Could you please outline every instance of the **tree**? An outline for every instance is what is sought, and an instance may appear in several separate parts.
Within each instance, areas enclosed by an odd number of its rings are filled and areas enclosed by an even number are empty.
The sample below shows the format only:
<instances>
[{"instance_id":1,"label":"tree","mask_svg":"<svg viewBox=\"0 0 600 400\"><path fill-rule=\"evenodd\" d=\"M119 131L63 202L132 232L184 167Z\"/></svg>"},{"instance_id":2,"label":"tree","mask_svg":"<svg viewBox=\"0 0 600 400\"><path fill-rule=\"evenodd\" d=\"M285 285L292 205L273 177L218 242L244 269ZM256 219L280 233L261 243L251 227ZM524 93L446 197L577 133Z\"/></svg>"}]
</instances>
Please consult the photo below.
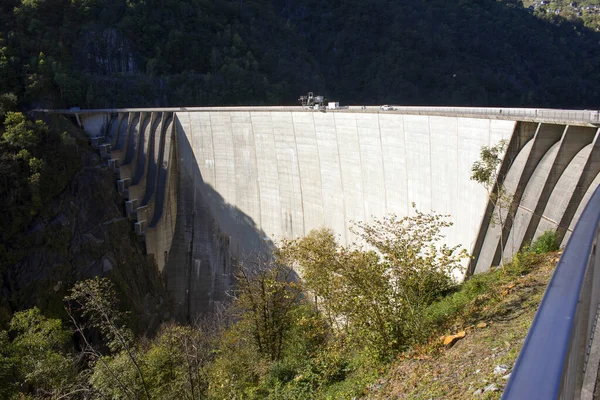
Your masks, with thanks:
<instances>
[{"instance_id":1,"label":"tree","mask_svg":"<svg viewBox=\"0 0 600 400\"><path fill-rule=\"evenodd\" d=\"M284 264L257 255L246 259L237 275L238 286L233 307L244 322L248 324L252 332L252 336L259 353L272 361L281 359L285 338L293 324L293 310L298 306L302 291L301 283L296 280L294 271Z\"/></svg>"},{"instance_id":2,"label":"tree","mask_svg":"<svg viewBox=\"0 0 600 400\"><path fill-rule=\"evenodd\" d=\"M10 398L17 390L17 383L14 378L17 360L15 358L12 352L12 347L8 336L8 332L4 331L0 331L0 398Z\"/></svg>"},{"instance_id":3,"label":"tree","mask_svg":"<svg viewBox=\"0 0 600 400\"><path fill-rule=\"evenodd\" d=\"M66 353L71 340L71 332L63 328L60 320L45 318L37 307L27 310L15 313L11 321L9 331L15 339L9 344L5 333L0 332L0 341L3 345L4 357L0 357L0 375L5 375L12 359L15 380L24 384L20 388L33 392L43 393L49 396L57 396L69 391L69 387L75 382L75 369L71 359Z\"/></svg>"},{"instance_id":4,"label":"tree","mask_svg":"<svg viewBox=\"0 0 600 400\"><path fill-rule=\"evenodd\" d=\"M501 229L500 236L500 243L501 265L503 265L504 251L504 245L502 228L503 228L507 220L511 215L511 207L513 196L508 190L504 184L505 176L501 176L500 165L506 151L508 143L506 140L501 140L496 146L482 146L480 154L480 159L474 162L471 169L471 179L483 185L488 193L488 197L494 207L494 213L491 218L491 223L500 225Z\"/></svg>"},{"instance_id":5,"label":"tree","mask_svg":"<svg viewBox=\"0 0 600 400\"><path fill-rule=\"evenodd\" d=\"M441 229L452 225L441 215L416 212L416 216L400 218L394 215L376 220L372 223L356 223L352 229L370 249L355 245L346 247L338 245L332 231L325 229L310 232L306 237L291 241L284 241L281 251L282 257L290 265L296 265L299 269L307 287L316 297L319 305L329 317L330 323L345 331L380 357L385 358L426 336L427 332L424 315L427 307L455 286L454 273L463 269L459 261L467 256L465 251L460 251L459 246L449 247L437 244L442 238Z\"/></svg>"},{"instance_id":6,"label":"tree","mask_svg":"<svg viewBox=\"0 0 600 400\"><path fill-rule=\"evenodd\" d=\"M190 326L180 326L173 324L166 324L162 326L156 337L148 341L137 339L137 361L144 376L150 397L162 399L170 398L201 399L206 398L206 392L209 386L208 373L208 367L216 354L215 347L217 337L213 329L214 325L202 321ZM95 391L105 398L138 398L141 391L140 382L136 369L128 357L127 352L122 351L109 356L103 356L102 360L105 364L96 363L89 377L89 381ZM115 386L115 376L118 376L120 383ZM125 393L120 385L128 389Z\"/></svg>"},{"instance_id":7,"label":"tree","mask_svg":"<svg viewBox=\"0 0 600 400\"><path fill-rule=\"evenodd\" d=\"M2 93L0 96L0 123L4 121L5 116L7 112L14 111L16 110L18 102L17 96L12 93Z\"/></svg>"},{"instance_id":8,"label":"tree","mask_svg":"<svg viewBox=\"0 0 600 400\"><path fill-rule=\"evenodd\" d=\"M153 397L162 398L169 398L181 397L194 399L205 398L209 383L208 368L215 355L216 344L220 328L216 318L207 318L196 321L193 326L181 326L170 324L163 327L143 356L143 367L145 374L149 377L148 382Z\"/></svg>"},{"instance_id":9,"label":"tree","mask_svg":"<svg viewBox=\"0 0 600 400\"><path fill-rule=\"evenodd\" d=\"M2 137L6 142L18 149L30 149L38 145L43 135L47 133L48 129L46 125L40 120L33 122L29 120L20 112L7 112L5 115L5 130Z\"/></svg>"},{"instance_id":10,"label":"tree","mask_svg":"<svg viewBox=\"0 0 600 400\"><path fill-rule=\"evenodd\" d=\"M138 362L134 347L133 334L123 323L125 315L118 310L117 296L111 283L107 278L96 278L78 282L73 287L69 295L65 297L67 304L67 311L77 331L82 338L84 350L93 360L101 363L113 380L121 390L121 394L128 398L132 396L131 389L127 387L114 369L115 363L109 365L100 352L93 347L86 337L84 329L97 329L105 339L107 346L112 353L117 353L117 361L128 362L132 364L141 383L146 398L151 399L143 373Z\"/></svg>"}]
</instances>

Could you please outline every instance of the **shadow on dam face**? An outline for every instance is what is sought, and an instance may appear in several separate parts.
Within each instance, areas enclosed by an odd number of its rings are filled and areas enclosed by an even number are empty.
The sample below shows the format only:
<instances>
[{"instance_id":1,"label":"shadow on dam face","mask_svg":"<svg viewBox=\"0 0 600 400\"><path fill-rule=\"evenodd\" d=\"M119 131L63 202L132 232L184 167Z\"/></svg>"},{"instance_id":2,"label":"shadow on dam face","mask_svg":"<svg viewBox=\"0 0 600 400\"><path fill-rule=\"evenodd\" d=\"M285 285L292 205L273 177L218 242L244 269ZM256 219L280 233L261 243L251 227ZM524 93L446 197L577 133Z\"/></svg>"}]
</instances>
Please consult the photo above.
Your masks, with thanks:
<instances>
[{"instance_id":1,"label":"shadow on dam face","mask_svg":"<svg viewBox=\"0 0 600 400\"><path fill-rule=\"evenodd\" d=\"M243 249L256 249L255 253L264 256L272 253L274 246L263 231L259 229L253 219L237 207L226 202L222 196L212 187L204 182L195 154L182 126L177 118L176 123L176 153L178 173L177 186L177 210L172 244L163 273L166 286L174 302L177 319L190 321L197 316L215 311L228 301L230 288L233 284L235 270L245 259L258 255L245 253ZM235 236L224 235L223 231L235 233Z\"/></svg>"}]
</instances>

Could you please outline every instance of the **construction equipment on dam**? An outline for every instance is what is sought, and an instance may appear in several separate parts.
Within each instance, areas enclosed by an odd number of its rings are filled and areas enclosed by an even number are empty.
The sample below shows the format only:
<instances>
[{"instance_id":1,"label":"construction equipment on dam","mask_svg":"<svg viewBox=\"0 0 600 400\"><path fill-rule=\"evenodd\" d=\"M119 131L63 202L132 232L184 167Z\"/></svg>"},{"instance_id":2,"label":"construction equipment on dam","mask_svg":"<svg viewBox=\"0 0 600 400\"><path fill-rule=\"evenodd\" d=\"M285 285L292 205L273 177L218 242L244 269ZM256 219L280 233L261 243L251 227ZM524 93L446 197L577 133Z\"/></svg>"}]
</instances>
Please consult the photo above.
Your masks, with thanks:
<instances>
[{"instance_id":1,"label":"construction equipment on dam","mask_svg":"<svg viewBox=\"0 0 600 400\"><path fill-rule=\"evenodd\" d=\"M302 107L309 107L313 108L318 109L324 104L324 96L319 96L321 95L314 96L313 92L308 92L308 96L300 96L298 100Z\"/></svg>"}]
</instances>

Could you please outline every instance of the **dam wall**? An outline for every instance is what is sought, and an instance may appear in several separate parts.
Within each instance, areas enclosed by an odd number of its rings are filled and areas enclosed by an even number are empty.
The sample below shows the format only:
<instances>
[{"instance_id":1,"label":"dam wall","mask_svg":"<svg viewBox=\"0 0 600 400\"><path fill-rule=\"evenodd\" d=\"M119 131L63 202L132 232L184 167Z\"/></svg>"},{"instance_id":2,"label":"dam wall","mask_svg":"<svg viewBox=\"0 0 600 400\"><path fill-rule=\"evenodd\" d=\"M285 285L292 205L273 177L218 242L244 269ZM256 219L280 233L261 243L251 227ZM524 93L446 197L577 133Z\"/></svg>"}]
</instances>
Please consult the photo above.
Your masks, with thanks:
<instances>
[{"instance_id":1,"label":"dam wall","mask_svg":"<svg viewBox=\"0 0 600 400\"><path fill-rule=\"evenodd\" d=\"M596 111L513 109L473 109L410 107L385 112L375 108L319 111L293 107L242 107L104 110L82 110L75 114L102 154L119 175L118 186L125 199L128 216L135 222L136 232L145 238L148 255L152 255L178 308L179 317L188 319L217 307L225 300L233 265L251 253L270 249L281 238L298 238L321 226L331 228L345 245L357 240L350 229L353 221L366 221L392 213L402 216L414 214L412 203L419 211L448 214L453 226L444 231L446 244L461 245L474 256L469 265L469 273L484 271L499 263L503 249L505 259L546 230L557 230L566 241L587 199L600 182L600 158ZM510 216L503 225L493 222L496 209L483 186L470 179L472 163L478 159L482 146L494 146L503 139L510 142L500 170L502 181L511 194L510 204L504 204L504 214Z\"/></svg>"},{"instance_id":2,"label":"dam wall","mask_svg":"<svg viewBox=\"0 0 600 400\"><path fill-rule=\"evenodd\" d=\"M302 237L314 228L329 227L337 233L342 244L349 244L356 239L349 229L352 221L363 221L393 213L403 216L412 213L412 202L420 210L450 214L455 226L446 231L447 240L471 249L487 199L485 188L469 179L472 162L477 160L482 145L492 145L511 136L516 122L509 121L410 115L295 112L233 112L175 113L193 153L193 159L188 158L183 163L193 163L199 168L203 183L222 196L221 201L239 208L257 229L270 239ZM220 228L232 237L232 246L241 251L255 247L257 243L245 243L247 238L237 234L238 227L221 214L218 204L210 204Z\"/></svg>"}]
</instances>

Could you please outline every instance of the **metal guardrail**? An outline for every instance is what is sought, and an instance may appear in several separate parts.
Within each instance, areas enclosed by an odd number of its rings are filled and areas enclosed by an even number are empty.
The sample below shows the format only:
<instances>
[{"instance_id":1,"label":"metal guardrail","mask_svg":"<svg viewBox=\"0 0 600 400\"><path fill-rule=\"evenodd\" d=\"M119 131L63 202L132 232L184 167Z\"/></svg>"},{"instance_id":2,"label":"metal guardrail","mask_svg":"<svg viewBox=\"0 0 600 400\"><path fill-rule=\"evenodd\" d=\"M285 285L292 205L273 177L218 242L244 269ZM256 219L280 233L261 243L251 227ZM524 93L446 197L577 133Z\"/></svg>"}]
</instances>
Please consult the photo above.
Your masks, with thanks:
<instances>
[{"instance_id":1,"label":"metal guardrail","mask_svg":"<svg viewBox=\"0 0 600 400\"><path fill-rule=\"evenodd\" d=\"M538 122L579 125L596 125L600 124L600 113L596 110L572 110L550 109L518 108L482 108L460 107L398 107L395 111L404 114L431 115L445 116L449 115L468 118L476 118L497 119Z\"/></svg>"},{"instance_id":2,"label":"metal guardrail","mask_svg":"<svg viewBox=\"0 0 600 400\"><path fill-rule=\"evenodd\" d=\"M600 256L596 253L600 242L600 187L598 187L590 199L569 240L551 279L510 377L502 399L581 399L584 379L594 385L596 380L598 343L594 341L600 292ZM588 389L585 397L590 397Z\"/></svg>"},{"instance_id":3,"label":"metal guardrail","mask_svg":"<svg viewBox=\"0 0 600 400\"><path fill-rule=\"evenodd\" d=\"M578 125L600 125L600 112L596 110L572 110L550 109L520 108L458 107L408 107L394 106L394 110L382 111L379 106L349 106L348 108L332 110L328 109L321 112L350 113L373 113L419 115L495 119ZM288 112L292 111L299 112L320 112L299 106L241 106L239 107L187 107L153 108L93 109L58 109L54 110L46 109L32 111L48 113L80 115L100 113L141 112L157 111L170 112L216 112L220 111L247 112L251 111L258 112Z\"/></svg>"}]
</instances>

